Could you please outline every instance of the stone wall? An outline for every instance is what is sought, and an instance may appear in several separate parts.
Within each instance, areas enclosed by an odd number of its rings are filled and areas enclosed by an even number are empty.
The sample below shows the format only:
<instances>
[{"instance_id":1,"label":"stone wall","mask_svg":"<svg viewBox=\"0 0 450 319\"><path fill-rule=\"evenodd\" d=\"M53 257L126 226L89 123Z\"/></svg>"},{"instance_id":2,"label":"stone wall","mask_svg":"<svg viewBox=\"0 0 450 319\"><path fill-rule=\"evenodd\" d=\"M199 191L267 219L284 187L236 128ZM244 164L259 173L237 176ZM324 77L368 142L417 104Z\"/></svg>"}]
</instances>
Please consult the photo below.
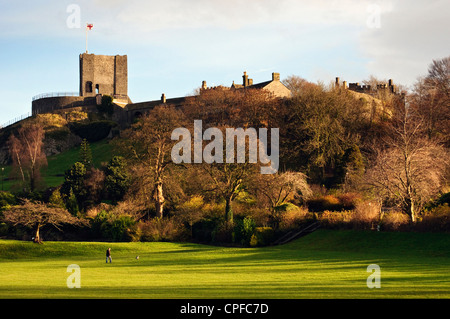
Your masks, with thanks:
<instances>
[{"instance_id":1,"label":"stone wall","mask_svg":"<svg viewBox=\"0 0 450 319\"><path fill-rule=\"evenodd\" d=\"M53 97L42 98L32 101L32 113L33 115L37 114L54 112L59 110L68 108L79 107L91 104L95 104L95 98L87 98L80 96L57 96Z\"/></svg>"}]
</instances>

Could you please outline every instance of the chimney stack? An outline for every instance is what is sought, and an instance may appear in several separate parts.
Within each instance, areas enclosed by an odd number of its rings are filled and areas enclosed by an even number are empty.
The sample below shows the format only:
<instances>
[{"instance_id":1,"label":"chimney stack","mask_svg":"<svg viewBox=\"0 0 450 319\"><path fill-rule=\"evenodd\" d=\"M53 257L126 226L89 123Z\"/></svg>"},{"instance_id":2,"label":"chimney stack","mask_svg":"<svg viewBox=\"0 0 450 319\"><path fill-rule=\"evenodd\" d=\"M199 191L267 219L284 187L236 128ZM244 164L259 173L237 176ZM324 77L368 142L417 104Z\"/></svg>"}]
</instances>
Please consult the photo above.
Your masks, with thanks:
<instances>
[{"instance_id":1,"label":"chimney stack","mask_svg":"<svg viewBox=\"0 0 450 319\"><path fill-rule=\"evenodd\" d=\"M246 71L244 71L243 80L243 85L245 88L248 84L248 76Z\"/></svg>"},{"instance_id":2,"label":"chimney stack","mask_svg":"<svg viewBox=\"0 0 450 319\"><path fill-rule=\"evenodd\" d=\"M166 97L164 93L161 95L161 101L164 105L166 102Z\"/></svg>"},{"instance_id":3,"label":"chimney stack","mask_svg":"<svg viewBox=\"0 0 450 319\"><path fill-rule=\"evenodd\" d=\"M278 73L274 72L273 74L272 72L272 81L280 81L280 73Z\"/></svg>"},{"instance_id":4,"label":"chimney stack","mask_svg":"<svg viewBox=\"0 0 450 319\"><path fill-rule=\"evenodd\" d=\"M206 81L202 81L202 87L200 87L204 90L208 89L207 88L207 86Z\"/></svg>"}]
</instances>

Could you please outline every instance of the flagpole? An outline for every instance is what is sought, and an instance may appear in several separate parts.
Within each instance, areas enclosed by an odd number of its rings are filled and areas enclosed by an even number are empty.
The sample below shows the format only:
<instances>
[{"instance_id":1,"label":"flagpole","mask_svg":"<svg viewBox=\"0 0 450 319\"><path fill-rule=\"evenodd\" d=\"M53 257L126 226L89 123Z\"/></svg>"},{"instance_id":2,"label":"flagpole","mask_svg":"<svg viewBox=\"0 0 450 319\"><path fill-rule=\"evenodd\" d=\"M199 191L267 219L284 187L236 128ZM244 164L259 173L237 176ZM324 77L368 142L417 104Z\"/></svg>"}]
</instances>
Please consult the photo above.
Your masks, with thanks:
<instances>
[{"instance_id":1,"label":"flagpole","mask_svg":"<svg viewBox=\"0 0 450 319\"><path fill-rule=\"evenodd\" d=\"M87 22L86 24L86 29L85 27L86 31L85 29L86 33L86 53L88 53L88 31Z\"/></svg>"}]
</instances>

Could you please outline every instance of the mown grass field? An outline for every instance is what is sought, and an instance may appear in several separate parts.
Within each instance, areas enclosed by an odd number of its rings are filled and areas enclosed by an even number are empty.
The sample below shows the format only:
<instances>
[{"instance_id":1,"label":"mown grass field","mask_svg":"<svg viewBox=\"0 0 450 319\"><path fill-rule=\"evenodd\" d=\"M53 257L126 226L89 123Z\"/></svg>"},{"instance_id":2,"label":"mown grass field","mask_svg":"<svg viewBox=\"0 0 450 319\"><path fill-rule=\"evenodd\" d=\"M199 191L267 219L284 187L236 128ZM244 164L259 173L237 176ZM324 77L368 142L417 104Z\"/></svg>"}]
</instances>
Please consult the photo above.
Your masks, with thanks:
<instances>
[{"instance_id":1,"label":"mown grass field","mask_svg":"<svg viewBox=\"0 0 450 319\"><path fill-rule=\"evenodd\" d=\"M365 232L320 230L312 234L285 245L259 248L237 248L209 246L186 243L111 243L89 242L46 242L41 245L25 242L0 240L0 298L162 298L167 299L188 298L192 299L251 298L289 299L298 298L450 298L450 234ZM381 288L369 289L366 284L368 264L378 264L381 269ZM67 284L69 264L78 264L81 270L81 288L68 289ZM105 252L108 247L112 248L113 264L105 264Z\"/></svg>"}]
</instances>

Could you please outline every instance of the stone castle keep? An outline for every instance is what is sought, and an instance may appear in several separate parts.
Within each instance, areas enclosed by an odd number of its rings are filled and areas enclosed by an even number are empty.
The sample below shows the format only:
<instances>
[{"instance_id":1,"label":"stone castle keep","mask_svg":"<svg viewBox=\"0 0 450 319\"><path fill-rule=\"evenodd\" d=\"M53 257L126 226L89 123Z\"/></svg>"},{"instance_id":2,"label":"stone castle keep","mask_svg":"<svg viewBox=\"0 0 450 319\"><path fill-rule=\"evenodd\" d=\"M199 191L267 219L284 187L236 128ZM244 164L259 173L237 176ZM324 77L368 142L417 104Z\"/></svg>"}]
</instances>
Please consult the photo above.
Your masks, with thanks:
<instances>
[{"instance_id":1,"label":"stone castle keep","mask_svg":"<svg viewBox=\"0 0 450 319\"><path fill-rule=\"evenodd\" d=\"M127 56L122 56L118 55L114 56L97 55L84 53L80 55L80 96L89 97L95 96L98 94L105 94L113 96L115 99L128 100L127 89Z\"/></svg>"},{"instance_id":2,"label":"stone castle keep","mask_svg":"<svg viewBox=\"0 0 450 319\"><path fill-rule=\"evenodd\" d=\"M158 105L163 104L169 104L177 106L181 106L188 97L166 98L164 93L159 100L136 103L132 103L128 95L128 80L127 55L118 55L112 56L83 53L79 57L79 92L49 93L36 96L32 98L32 115L44 113L63 112L71 110L79 110L97 112L96 106L101 104L103 94L113 97L114 119L122 125L127 125L133 122L135 118ZM204 80L199 90L199 94L206 90L219 89L228 89L239 90L249 88L266 90L276 97L286 98L291 96L291 92L280 80L280 74L273 72L271 80L255 84L245 71L242 77L242 84L237 84L233 81L231 87L208 87ZM378 84L376 88L351 82L347 87L347 82L340 83L340 78L336 78L336 86L354 91L373 95L378 91L382 90L397 94L397 88L390 79L388 84Z\"/></svg>"},{"instance_id":3,"label":"stone castle keep","mask_svg":"<svg viewBox=\"0 0 450 319\"><path fill-rule=\"evenodd\" d=\"M111 95L114 99L114 103L124 107L131 102L127 94L128 86L127 61L127 55L122 56L118 55L114 56L98 55L84 53L79 55L79 68L80 72L79 93L55 93L43 94L33 97L32 102L32 114L46 113L55 112L59 110L79 107L80 108L91 109L101 102L101 95Z\"/></svg>"}]
</instances>

